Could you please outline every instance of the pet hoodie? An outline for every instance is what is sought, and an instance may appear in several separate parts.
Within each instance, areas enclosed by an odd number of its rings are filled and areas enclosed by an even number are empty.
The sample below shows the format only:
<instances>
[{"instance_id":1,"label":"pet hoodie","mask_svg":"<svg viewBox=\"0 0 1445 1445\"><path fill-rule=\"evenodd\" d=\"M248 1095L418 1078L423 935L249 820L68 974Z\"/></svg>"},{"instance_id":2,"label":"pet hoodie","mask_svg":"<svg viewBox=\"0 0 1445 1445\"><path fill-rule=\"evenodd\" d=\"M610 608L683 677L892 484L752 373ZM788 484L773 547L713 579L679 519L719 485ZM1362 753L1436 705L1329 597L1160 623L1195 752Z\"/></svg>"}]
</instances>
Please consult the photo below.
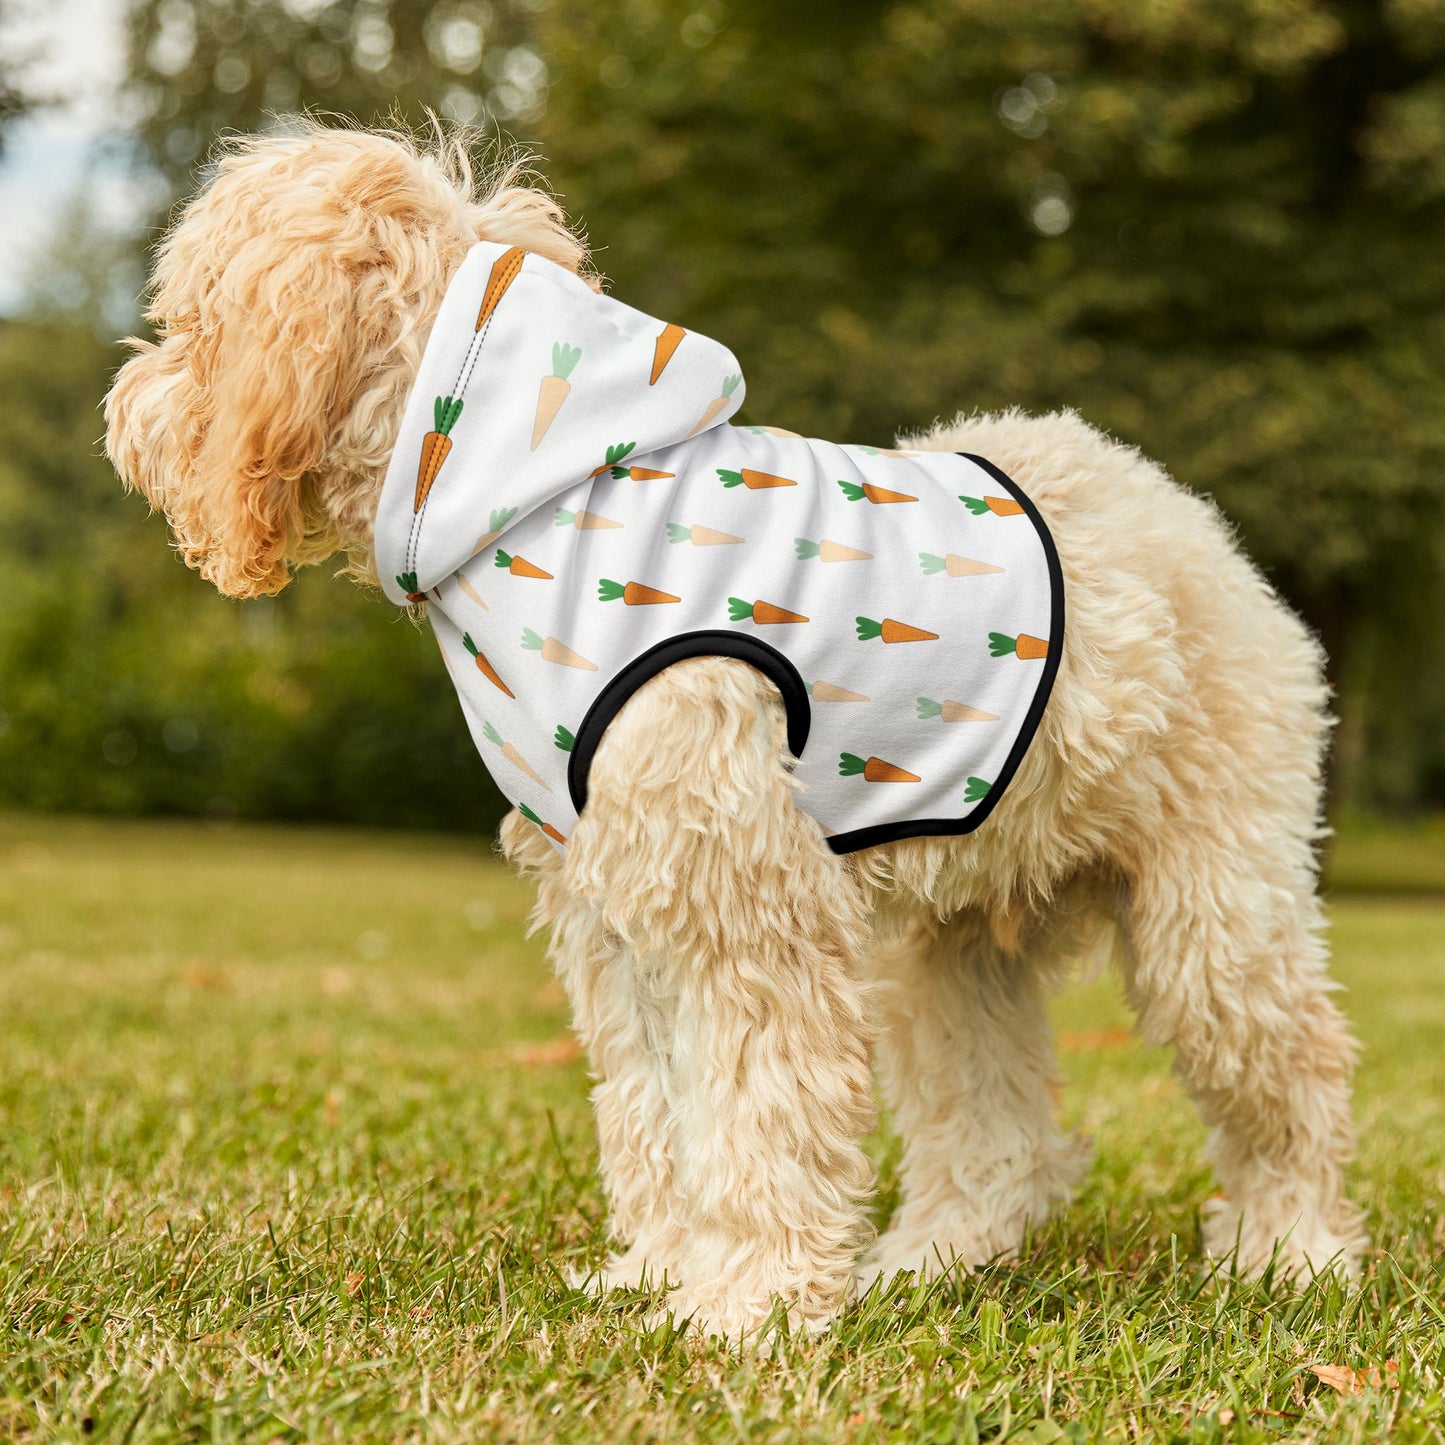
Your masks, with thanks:
<instances>
[{"instance_id":1,"label":"pet hoodie","mask_svg":"<svg viewBox=\"0 0 1445 1445\"><path fill-rule=\"evenodd\" d=\"M730 424L745 395L739 363L723 345L597 294L571 273L531 252L479 243L453 278L425 349L381 494L375 537L377 570L388 596L399 605L424 601L476 745L502 792L560 848L586 803L588 769L606 725L641 684L675 661L705 654L746 660L771 680L782 695L802 808L815 818L837 853L911 836L967 833L987 817L1018 767L1045 707L1062 645L1063 595L1054 546L1032 502L982 457L834 444L769 427Z\"/></svg>"}]
</instances>

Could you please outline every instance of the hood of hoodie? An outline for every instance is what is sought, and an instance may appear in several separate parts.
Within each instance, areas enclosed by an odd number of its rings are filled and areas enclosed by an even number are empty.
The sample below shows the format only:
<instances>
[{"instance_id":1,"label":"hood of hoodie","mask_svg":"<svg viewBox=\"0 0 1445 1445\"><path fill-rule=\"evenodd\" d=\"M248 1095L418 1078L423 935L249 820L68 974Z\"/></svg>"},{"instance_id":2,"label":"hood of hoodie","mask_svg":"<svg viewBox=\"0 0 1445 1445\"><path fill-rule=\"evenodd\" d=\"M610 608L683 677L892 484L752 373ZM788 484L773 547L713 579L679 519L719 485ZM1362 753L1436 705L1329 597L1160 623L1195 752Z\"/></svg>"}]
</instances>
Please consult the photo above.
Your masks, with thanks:
<instances>
[{"instance_id":1,"label":"hood of hoodie","mask_svg":"<svg viewBox=\"0 0 1445 1445\"><path fill-rule=\"evenodd\" d=\"M398 604L419 600L484 547L615 459L598 454L598 435L626 435L631 456L641 457L727 422L745 398L740 366L726 346L658 320L593 290L570 271L522 249L483 242L472 249L449 286L423 354L383 486L375 527L376 570L386 595Z\"/></svg>"}]
</instances>

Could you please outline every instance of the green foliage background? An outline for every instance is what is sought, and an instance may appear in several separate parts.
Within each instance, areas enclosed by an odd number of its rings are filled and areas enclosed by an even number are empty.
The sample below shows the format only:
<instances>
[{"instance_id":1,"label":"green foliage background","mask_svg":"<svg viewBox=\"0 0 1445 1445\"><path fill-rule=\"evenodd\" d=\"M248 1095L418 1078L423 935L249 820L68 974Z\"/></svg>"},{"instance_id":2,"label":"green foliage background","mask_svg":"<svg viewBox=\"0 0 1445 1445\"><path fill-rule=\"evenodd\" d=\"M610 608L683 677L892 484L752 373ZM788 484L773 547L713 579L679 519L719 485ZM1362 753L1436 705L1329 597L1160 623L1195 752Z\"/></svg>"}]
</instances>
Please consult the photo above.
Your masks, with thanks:
<instances>
[{"instance_id":1,"label":"green foliage background","mask_svg":"<svg viewBox=\"0 0 1445 1445\"><path fill-rule=\"evenodd\" d=\"M1337 804L1395 810L1445 805L1445 243L1445 7L1436 0L830 0L708 0L510 1L143 0L133 11L132 148L115 158L186 194L215 134L302 106L419 124L428 105L539 148L549 180L597 247L597 263L631 304L726 340L748 368L750 420L873 442L963 408L1073 406L1219 501L1250 551L1327 643L1342 721L1333 771ZM123 811L204 811L477 826L499 811L427 638L343 583L312 574L273 602L240 606L215 598L165 552L161 526L120 494L97 449L99 399L118 354L96 330L94 264L61 304L0 331L0 557L9 585L0 620L0 802Z\"/></svg>"}]
</instances>

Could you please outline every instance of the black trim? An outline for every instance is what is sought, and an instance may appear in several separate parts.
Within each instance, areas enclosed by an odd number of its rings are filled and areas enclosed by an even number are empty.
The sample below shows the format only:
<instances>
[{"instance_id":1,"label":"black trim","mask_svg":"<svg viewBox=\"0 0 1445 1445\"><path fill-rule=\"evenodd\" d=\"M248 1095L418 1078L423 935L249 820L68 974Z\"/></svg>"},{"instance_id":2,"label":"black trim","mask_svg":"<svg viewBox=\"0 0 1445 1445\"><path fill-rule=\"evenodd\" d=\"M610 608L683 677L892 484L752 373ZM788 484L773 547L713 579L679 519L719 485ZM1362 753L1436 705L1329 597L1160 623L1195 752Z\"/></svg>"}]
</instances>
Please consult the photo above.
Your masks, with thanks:
<instances>
[{"instance_id":1,"label":"black trim","mask_svg":"<svg viewBox=\"0 0 1445 1445\"><path fill-rule=\"evenodd\" d=\"M685 633L658 643L625 665L609 682L591 705L578 729L568 765L568 789L579 817L587 800L587 780L593 757L605 730L632 694L651 678L678 662L701 656L721 656L743 660L761 671L780 691L786 712L789 750L796 758L801 756L811 728L811 704L807 688L793 663L769 644L733 631L706 629Z\"/></svg>"},{"instance_id":2,"label":"black trim","mask_svg":"<svg viewBox=\"0 0 1445 1445\"><path fill-rule=\"evenodd\" d=\"M704 629L668 639L638 656L618 672L597 697L578 730L568 769L568 789L579 816L587 799L587 777L595 751L607 726L638 687L674 663L698 656L734 657L753 665L778 687L786 709L789 750L801 759L811 726L811 702L805 685L793 662L768 644L739 633ZM1044 550L1051 588L1050 648L1031 705L1002 770L981 805L963 819L925 819L896 824L881 824L834 835L826 840L833 853L842 854L914 837L959 836L975 831L997 806L1032 743L1052 691L1062 655L1065 624L1065 603L1062 570L1052 535L1032 500L995 464L975 454L956 453L983 469L1019 503L1037 532Z\"/></svg>"},{"instance_id":3,"label":"black trim","mask_svg":"<svg viewBox=\"0 0 1445 1445\"><path fill-rule=\"evenodd\" d=\"M1065 604L1062 569L1050 531L1032 500L995 464L975 454L956 453L982 468L1021 505L1035 528L1044 549L1051 590L1050 645L1043 672L1023 724L1004 765L984 801L963 820L931 819L898 824L882 824L835 835L827 840L834 853L847 853L913 837L966 835L980 826L994 810L1015 774L1036 733L1048 701L1061 660L1065 623Z\"/></svg>"}]
</instances>

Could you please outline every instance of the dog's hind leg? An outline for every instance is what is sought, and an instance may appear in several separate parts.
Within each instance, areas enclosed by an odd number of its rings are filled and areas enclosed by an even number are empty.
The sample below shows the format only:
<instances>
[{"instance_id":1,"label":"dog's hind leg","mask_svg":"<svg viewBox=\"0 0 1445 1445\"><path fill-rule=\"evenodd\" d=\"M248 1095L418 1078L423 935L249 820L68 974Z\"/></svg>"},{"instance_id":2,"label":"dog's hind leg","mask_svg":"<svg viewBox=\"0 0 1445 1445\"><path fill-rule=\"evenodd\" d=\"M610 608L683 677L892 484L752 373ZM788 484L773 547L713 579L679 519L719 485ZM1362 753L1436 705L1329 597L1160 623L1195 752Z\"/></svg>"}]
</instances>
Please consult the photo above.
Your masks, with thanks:
<instances>
[{"instance_id":1,"label":"dog's hind leg","mask_svg":"<svg viewBox=\"0 0 1445 1445\"><path fill-rule=\"evenodd\" d=\"M1209 828L1185 826L1177 849L1155 848L1132 883L1127 926L1126 983L1146 1039L1175 1046L1178 1070L1212 1132L1210 1154L1224 1195L1206 1219L1205 1247L1224 1257L1236 1249L1238 1269L1260 1274L1278 1250L1277 1266L1286 1273L1354 1270L1364 1241L1357 1213L1344 1196L1343 1170L1353 1148L1349 1083L1356 1048L1331 998L1319 906L1314 896L1306 843L1256 832L1260 819L1248 819L1230 835L1211 837Z\"/></svg>"},{"instance_id":2,"label":"dog's hind leg","mask_svg":"<svg viewBox=\"0 0 1445 1445\"><path fill-rule=\"evenodd\" d=\"M1000 946L981 911L964 911L943 924L930 919L913 922L900 938L881 944L872 954L883 1024L877 1052L885 1096L904 1145L900 1208L860 1272L864 1284L913 1269L932 1276L957 1265L969 1269L1014 1252L1028 1227L1067 1199L1087 1163L1087 1145L1062 1133L1053 1117L1054 1061L1046 993L1067 960L1040 942L1017 950Z\"/></svg>"},{"instance_id":3,"label":"dog's hind leg","mask_svg":"<svg viewBox=\"0 0 1445 1445\"><path fill-rule=\"evenodd\" d=\"M751 667L717 658L676 664L639 690L608 728L591 769L588 805L569 843L568 877L646 972L614 980L632 995L607 1006L634 1014L639 983L650 1001L649 1050L667 1105L648 1114L646 1150L667 1164L657 1172L677 1254L668 1260L673 1317L734 1341L756 1333L780 1300L796 1326L824 1325L851 1291L855 1258L870 1236L864 1205L873 1177L860 1141L873 1124L867 1012L854 961L866 938L865 900L849 866L828 850L815 824L796 809L783 755L781 713L773 688Z\"/></svg>"}]
</instances>

